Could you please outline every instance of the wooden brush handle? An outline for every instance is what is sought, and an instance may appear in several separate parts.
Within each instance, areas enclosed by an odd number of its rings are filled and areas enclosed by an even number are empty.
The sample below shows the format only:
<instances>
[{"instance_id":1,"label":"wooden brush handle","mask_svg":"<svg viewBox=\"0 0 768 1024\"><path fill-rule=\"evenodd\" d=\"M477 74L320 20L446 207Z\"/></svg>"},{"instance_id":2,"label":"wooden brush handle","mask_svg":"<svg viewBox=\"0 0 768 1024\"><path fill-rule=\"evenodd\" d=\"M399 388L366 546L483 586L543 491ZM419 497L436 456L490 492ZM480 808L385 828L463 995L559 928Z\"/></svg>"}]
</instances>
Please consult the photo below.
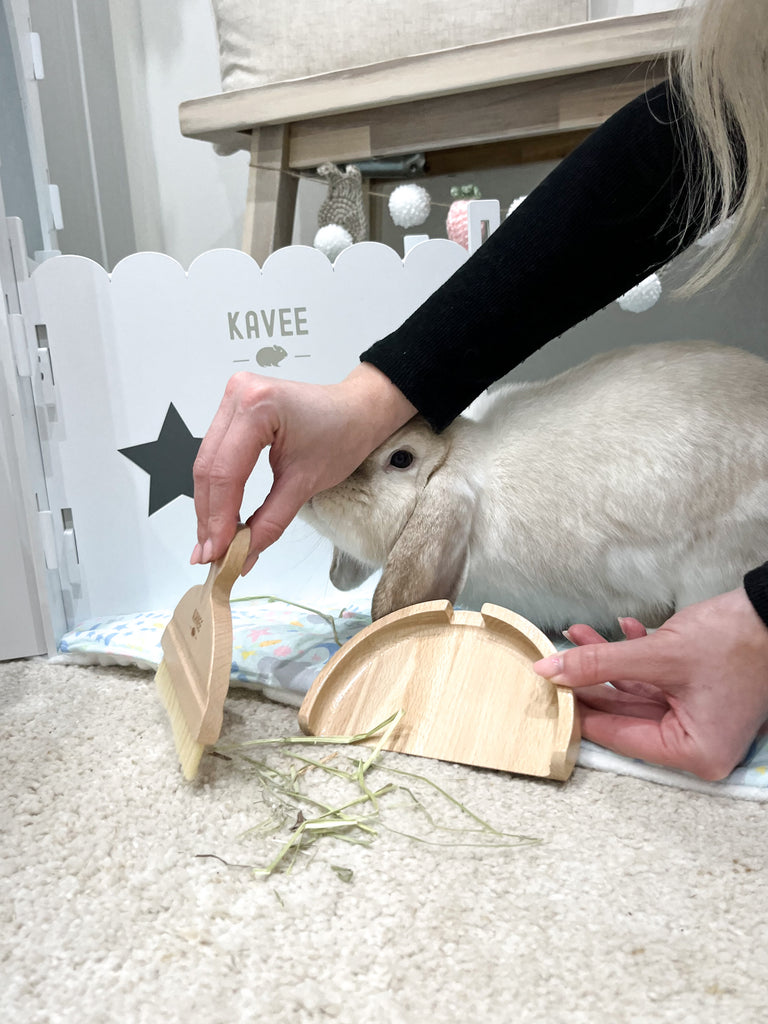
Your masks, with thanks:
<instances>
[{"instance_id":1,"label":"wooden brush handle","mask_svg":"<svg viewBox=\"0 0 768 1024\"><path fill-rule=\"evenodd\" d=\"M211 565L205 583L189 590L179 602L162 638L164 658L191 737L198 743L206 745L216 742L220 733L223 715L223 707L229 685L232 657L232 628L230 602L231 589L241 571L250 547L250 532L248 526L240 525L226 553Z\"/></svg>"},{"instance_id":2,"label":"wooden brush handle","mask_svg":"<svg viewBox=\"0 0 768 1024\"><path fill-rule=\"evenodd\" d=\"M250 531L247 526L239 524L235 535L224 555L211 564L207 579L199 590L199 595L193 596L193 590L188 595L188 607L197 604L208 611L208 621L213 630L205 638L210 645L212 689L216 690L216 675L223 681L226 674L226 684L228 688L232 649L232 632L230 598L231 590L241 571L250 547ZM207 644L203 641L201 653L205 658Z\"/></svg>"},{"instance_id":3,"label":"wooden brush handle","mask_svg":"<svg viewBox=\"0 0 768 1024\"><path fill-rule=\"evenodd\" d=\"M211 564L207 580L203 586L217 596L225 599L229 603L229 595L234 584L241 572L250 547L250 528L243 524L238 524L237 531L227 550L223 556Z\"/></svg>"}]
</instances>

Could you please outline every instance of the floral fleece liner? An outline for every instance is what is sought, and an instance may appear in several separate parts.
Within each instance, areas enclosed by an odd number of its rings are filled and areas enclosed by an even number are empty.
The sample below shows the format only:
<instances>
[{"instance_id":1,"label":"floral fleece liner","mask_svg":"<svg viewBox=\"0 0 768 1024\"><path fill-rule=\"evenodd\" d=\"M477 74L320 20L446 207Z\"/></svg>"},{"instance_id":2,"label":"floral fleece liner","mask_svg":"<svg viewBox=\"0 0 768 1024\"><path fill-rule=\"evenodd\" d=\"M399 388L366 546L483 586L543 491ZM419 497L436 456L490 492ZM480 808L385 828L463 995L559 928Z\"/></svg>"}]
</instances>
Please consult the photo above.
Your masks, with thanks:
<instances>
[{"instance_id":1,"label":"floral fleece liner","mask_svg":"<svg viewBox=\"0 0 768 1024\"><path fill-rule=\"evenodd\" d=\"M232 606L233 642L231 685L255 689L274 700L298 706L318 673L343 643L371 622L368 604L314 610L276 598L264 597L235 601ZM62 637L55 661L70 664L129 664L154 671L162 659L161 637L172 612L160 611L90 620ZM723 782L705 782L688 774L620 756L585 740L581 744L578 765L713 794L757 800L768 800L768 726L767 722L740 766Z\"/></svg>"}]
</instances>

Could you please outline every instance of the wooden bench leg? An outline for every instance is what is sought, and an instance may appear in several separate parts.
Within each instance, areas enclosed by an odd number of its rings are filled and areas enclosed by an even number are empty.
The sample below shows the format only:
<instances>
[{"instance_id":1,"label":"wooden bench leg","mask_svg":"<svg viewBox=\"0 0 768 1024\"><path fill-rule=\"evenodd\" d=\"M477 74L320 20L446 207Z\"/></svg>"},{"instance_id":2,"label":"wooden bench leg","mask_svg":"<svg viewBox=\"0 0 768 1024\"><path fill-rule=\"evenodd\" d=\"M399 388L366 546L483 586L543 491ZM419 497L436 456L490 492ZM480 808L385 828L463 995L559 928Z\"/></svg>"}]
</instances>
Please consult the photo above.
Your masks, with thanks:
<instances>
[{"instance_id":1,"label":"wooden bench leg","mask_svg":"<svg viewBox=\"0 0 768 1024\"><path fill-rule=\"evenodd\" d=\"M253 129L247 199L243 231L243 250L250 253L261 265L270 253L291 243L298 181L296 177L283 173L288 167L289 126L276 125Z\"/></svg>"}]
</instances>

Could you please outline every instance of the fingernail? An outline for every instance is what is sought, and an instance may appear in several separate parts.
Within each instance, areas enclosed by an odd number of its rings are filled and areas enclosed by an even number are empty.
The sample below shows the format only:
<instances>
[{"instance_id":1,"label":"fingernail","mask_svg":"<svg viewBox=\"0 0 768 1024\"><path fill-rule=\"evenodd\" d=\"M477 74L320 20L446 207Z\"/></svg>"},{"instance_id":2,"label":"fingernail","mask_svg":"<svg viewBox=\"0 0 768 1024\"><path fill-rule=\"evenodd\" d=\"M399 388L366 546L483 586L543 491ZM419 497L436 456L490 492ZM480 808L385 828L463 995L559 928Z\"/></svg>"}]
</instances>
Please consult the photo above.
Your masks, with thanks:
<instances>
[{"instance_id":1,"label":"fingernail","mask_svg":"<svg viewBox=\"0 0 768 1024\"><path fill-rule=\"evenodd\" d=\"M258 554L250 554L246 559L243 565L241 572L241 576L245 576L251 570L258 560Z\"/></svg>"},{"instance_id":2,"label":"fingernail","mask_svg":"<svg viewBox=\"0 0 768 1024\"><path fill-rule=\"evenodd\" d=\"M548 679L553 679L563 673L563 658L559 655L553 655L533 663L533 670L539 675Z\"/></svg>"},{"instance_id":3,"label":"fingernail","mask_svg":"<svg viewBox=\"0 0 768 1024\"><path fill-rule=\"evenodd\" d=\"M562 636L568 641L573 644L575 644L575 642L571 636L568 630L566 629L567 630L562 630Z\"/></svg>"},{"instance_id":4,"label":"fingernail","mask_svg":"<svg viewBox=\"0 0 768 1024\"><path fill-rule=\"evenodd\" d=\"M203 550L199 542L194 548L190 558L190 564L193 565L200 564L202 558Z\"/></svg>"},{"instance_id":5,"label":"fingernail","mask_svg":"<svg viewBox=\"0 0 768 1024\"><path fill-rule=\"evenodd\" d=\"M202 549L202 554L201 558L203 563L208 563L212 561L213 549L213 543L209 538L205 543Z\"/></svg>"},{"instance_id":6,"label":"fingernail","mask_svg":"<svg viewBox=\"0 0 768 1024\"><path fill-rule=\"evenodd\" d=\"M626 624L627 620L626 618L618 617L617 621L618 621L621 631L626 638L627 632Z\"/></svg>"}]
</instances>

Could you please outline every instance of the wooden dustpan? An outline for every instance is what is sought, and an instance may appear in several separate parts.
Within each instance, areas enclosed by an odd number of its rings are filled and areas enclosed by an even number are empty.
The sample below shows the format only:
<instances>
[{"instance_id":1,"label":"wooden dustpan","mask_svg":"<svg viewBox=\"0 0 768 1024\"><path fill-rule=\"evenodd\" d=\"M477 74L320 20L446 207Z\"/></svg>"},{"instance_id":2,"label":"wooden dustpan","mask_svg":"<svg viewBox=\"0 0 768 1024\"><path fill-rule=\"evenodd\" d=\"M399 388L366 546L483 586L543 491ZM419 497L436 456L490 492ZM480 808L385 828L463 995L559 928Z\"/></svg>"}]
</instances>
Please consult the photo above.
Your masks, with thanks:
<instances>
[{"instance_id":1,"label":"wooden dustpan","mask_svg":"<svg viewBox=\"0 0 768 1024\"><path fill-rule=\"evenodd\" d=\"M486 603L479 612L454 611L449 600L418 604L381 618L345 644L319 674L300 707L299 724L304 732L316 735L345 735L363 733L401 709L403 715L384 745L389 750L477 766L561 780L570 777L578 751L580 732L576 704L572 691L540 678L531 668L532 663L555 652L555 646L530 621L503 607Z\"/></svg>"}]
</instances>

